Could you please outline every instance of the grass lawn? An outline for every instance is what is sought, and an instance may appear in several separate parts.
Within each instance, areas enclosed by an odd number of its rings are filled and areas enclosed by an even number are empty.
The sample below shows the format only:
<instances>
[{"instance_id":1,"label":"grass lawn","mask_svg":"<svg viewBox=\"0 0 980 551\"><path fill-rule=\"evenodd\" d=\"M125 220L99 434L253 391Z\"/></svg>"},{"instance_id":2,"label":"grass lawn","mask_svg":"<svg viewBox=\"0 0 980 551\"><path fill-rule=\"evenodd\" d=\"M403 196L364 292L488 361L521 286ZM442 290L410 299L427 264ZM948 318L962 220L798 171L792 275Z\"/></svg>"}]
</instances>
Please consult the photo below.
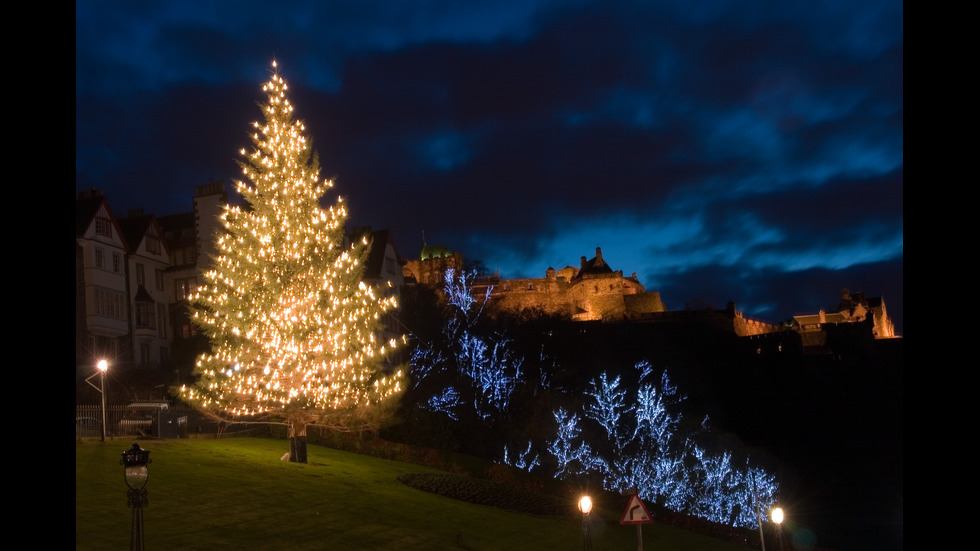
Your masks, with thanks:
<instances>
[{"instance_id":1,"label":"grass lawn","mask_svg":"<svg viewBox=\"0 0 980 551\"><path fill-rule=\"evenodd\" d=\"M289 446L287 441L258 438L227 438L143 441L139 444L150 453L147 506L144 510L145 545L148 550L368 550L575 550L583 548L581 521L572 502L567 517L536 516L458 500L417 490L396 480L402 474L440 472L426 467L309 445L307 465L279 461ZM76 442L76 550L128 549L133 515L127 505L120 454L134 442L117 438L103 443L96 440ZM748 548L660 524L642 526L643 549L683 551L744 551ZM636 550L636 527L618 524L624 503L597 503L592 531L593 550Z\"/></svg>"}]
</instances>

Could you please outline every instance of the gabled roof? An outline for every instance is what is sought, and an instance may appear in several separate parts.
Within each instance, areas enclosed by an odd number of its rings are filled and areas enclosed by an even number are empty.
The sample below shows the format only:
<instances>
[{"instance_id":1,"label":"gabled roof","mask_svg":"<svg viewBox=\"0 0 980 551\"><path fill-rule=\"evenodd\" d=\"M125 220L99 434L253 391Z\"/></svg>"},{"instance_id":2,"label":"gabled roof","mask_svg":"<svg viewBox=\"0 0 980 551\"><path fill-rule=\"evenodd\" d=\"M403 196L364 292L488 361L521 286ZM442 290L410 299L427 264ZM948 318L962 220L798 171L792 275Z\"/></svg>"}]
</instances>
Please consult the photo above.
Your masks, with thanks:
<instances>
[{"instance_id":1,"label":"gabled roof","mask_svg":"<svg viewBox=\"0 0 980 551\"><path fill-rule=\"evenodd\" d=\"M143 285L139 285L137 291L136 295L134 298L134 302L155 303L153 298L145 288Z\"/></svg>"},{"instance_id":2,"label":"gabled roof","mask_svg":"<svg viewBox=\"0 0 980 551\"><path fill-rule=\"evenodd\" d=\"M134 251L136 250L146 234L152 221L152 215L139 215L118 219L118 221L122 235L130 249Z\"/></svg>"},{"instance_id":3,"label":"gabled roof","mask_svg":"<svg viewBox=\"0 0 980 551\"><path fill-rule=\"evenodd\" d=\"M121 233L130 251L136 251L146 235L152 231L160 240L161 245L167 255L169 252L169 248L163 234L163 230L153 214L143 214L118 219L118 223L120 228Z\"/></svg>"},{"instance_id":4,"label":"gabled roof","mask_svg":"<svg viewBox=\"0 0 980 551\"><path fill-rule=\"evenodd\" d=\"M115 223L116 220L111 210L105 197L97 190L91 190L88 192L79 193L76 199L76 237L82 236L89 227L99 210L103 206Z\"/></svg>"},{"instance_id":5,"label":"gabled roof","mask_svg":"<svg viewBox=\"0 0 980 551\"><path fill-rule=\"evenodd\" d=\"M82 236L90 225L100 205L105 202L105 198L101 196L97 197L80 198L76 199L76 237Z\"/></svg>"},{"instance_id":6,"label":"gabled roof","mask_svg":"<svg viewBox=\"0 0 980 551\"><path fill-rule=\"evenodd\" d=\"M579 271L579 275L592 274L610 274L614 272L602 259L593 258L586 263Z\"/></svg>"},{"instance_id":7,"label":"gabled roof","mask_svg":"<svg viewBox=\"0 0 980 551\"><path fill-rule=\"evenodd\" d=\"M193 245L196 244L196 237L195 214L192 210L188 212L168 215L158 217L157 221L164 233L164 237L167 242L177 247Z\"/></svg>"},{"instance_id":8,"label":"gabled roof","mask_svg":"<svg viewBox=\"0 0 980 551\"><path fill-rule=\"evenodd\" d=\"M76 194L76 238L83 237L93 222L100 209L104 209L115 230L122 238L122 233L118 221L113 214L105 197L100 190L90 189ZM122 241L122 246L127 247L126 239L123 236Z\"/></svg>"},{"instance_id":9,"label":"gabled roof","mask_svg":"<svg viewBox=\"0 0 980 551\"><path fill-rule=\"evenodd\" d=\"M596 250L596 256L591 259L586 261L584 255L582 258L581 267L575 277L576 279L584 276L585 275L592 275L613 274L614 272L605 262L602 257L601 248L597 247Z\"/></svg>"}]
</instances>

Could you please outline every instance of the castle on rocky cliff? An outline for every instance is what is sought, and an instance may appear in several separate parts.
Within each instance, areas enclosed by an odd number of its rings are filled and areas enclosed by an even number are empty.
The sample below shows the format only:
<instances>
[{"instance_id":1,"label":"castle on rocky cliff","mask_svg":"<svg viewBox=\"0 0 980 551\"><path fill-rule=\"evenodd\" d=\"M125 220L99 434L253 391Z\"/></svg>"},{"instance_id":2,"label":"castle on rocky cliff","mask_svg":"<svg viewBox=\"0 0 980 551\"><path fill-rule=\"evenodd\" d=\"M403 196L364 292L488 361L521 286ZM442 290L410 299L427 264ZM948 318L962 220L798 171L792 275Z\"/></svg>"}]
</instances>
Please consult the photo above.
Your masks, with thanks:
<instances>
[{"instance_id":1,"label":"castle on rocky cliff","mask_svg":"<svg viewBox=\"0 0 980 551\"><path fill-rule=\"evenodd\" d=\"M622 271L615 271L603 260L601 248L596 247L596 256L589 261L582 255L579 268L567 266L559 270L549 267L543 278L500 279L499 275L479 277L474 283L473 294L484 297L489 287L490 297L487 306L490 310L509 311L537 310L547 314L561 315L577 321L603 320L607 321L623 319L631 316L666 311L658 292L646 292L635 273L625 278ZM463 269L462 254L451 252L442 245L423 245L418 259L405 261L404 276L424 285L437 286L442 282L443 274L449 269Z\"/></svg>"},{"instance_id":2,"label":"castle on rocky cliff","mask_svg":"<svg viewBox=\"0 0 980 551\"><path fill-rule=\"evenodd\" d=\"M575 321L666 323L692 323L733 333L740 337L765 335L790 330L801 335L804 346L823 346L828 329L838 324L873 323L873 337L878 339L895 337L894 327L881 297L865 298L864 293L849 293L847 289L843 290L838 311L796 316L791 323L775 324L746 317L729 301L725 309L701 308L667 311L658 291L647 291L639 281L635 272L626 278L621 270L613 270L604 259L600 247L596 247L595 256L589 259L582 255L578 269L569 265L558 270L548 267L543 278L500 279L499 275L480 276L474 281L472 291L475 296L486 296L489 288L488 311L513 312L538 311L545 314L562 316ZM451 251L443 245L424 245L417 259L407 260L403 268L405 281L439 288L448 269L463 270L462 253Z\"/></svg>"},{"instance_id":3,"label":"castle on rocky cliff","mask_svg":"<svg viewBox=\"0 0 980 551\"><path fill-rule=\"evenodd\" d=\"M545 314L562 316L575 321L587 321L688 322L711 326L734 332L740 336L764 334L783 330L776 325L746 318L730 302L724 310L704 309L669 312L663 303L659 291L646 291L635 272L626 278L621 270L613 270L603 257L601 248L597 246L594 258L581 257L578 269L569 265L557 270L549 266L543 278L502 279L497 275L479 277L474 282L472 291L475 296L485 296L489 288L488 311L504 312L538 311ZM440 284L447 269L463 269L462 254L451 252L443 245L423 245L418 259L405 261L404 270L405 281L436 287Z\"/></svg>"},{"instance_id":4,"label":"castle on rocky cliff","mask_svg":"<svg viewBox=\"0 0 980 551\"><path fill-rule=\"evenodd\" d=\"M621 270L613 270L603 259L601 248L597 247L594 258L581 257L579 267L566 266L558 271L549 266L543 278L506 279L502 280L497 277L482 278L475 286L474 292L482 295L487 287L491 288L488 307L492 309L515 311L537 309L544 313L562 315L576 321L613 321L639 315L667 311L658 292L647 292L634 273L626 278Z\"/></svg>"}]
</instances>

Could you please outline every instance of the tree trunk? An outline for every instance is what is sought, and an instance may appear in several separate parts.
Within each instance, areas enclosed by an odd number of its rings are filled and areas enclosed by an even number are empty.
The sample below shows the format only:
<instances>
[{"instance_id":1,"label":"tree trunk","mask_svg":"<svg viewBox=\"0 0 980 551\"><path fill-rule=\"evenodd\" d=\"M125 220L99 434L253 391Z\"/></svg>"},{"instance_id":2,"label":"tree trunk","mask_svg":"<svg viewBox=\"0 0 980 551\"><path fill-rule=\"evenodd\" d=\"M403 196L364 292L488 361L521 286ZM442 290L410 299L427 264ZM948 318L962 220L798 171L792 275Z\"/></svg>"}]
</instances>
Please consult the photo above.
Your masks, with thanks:
<instances>
[{"instance_id":1,"label":"tree trunk","mask_svg":"<svg viewBox=\"0 0 980 551\"><path fill-rule=\"evenodd\" d=\"M298 421L291 421L289 428L290 453L289 458L289 462L307 463L307 442L306 423Z\"/></svg>"}]
</instances>

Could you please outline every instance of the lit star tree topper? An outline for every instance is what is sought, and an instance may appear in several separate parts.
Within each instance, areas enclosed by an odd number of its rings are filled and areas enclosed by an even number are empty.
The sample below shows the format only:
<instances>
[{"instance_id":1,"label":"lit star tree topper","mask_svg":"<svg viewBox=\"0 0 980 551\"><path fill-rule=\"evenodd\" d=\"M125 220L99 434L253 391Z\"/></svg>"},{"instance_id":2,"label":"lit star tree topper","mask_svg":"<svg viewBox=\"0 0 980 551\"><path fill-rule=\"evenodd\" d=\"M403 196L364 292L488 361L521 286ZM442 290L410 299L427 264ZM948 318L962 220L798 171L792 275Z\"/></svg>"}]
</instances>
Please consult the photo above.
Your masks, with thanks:
<instances>
[{"instance_id":1,"label":"lit star tree topper","mask_svg":"<svg viewBox=\"0 0 980 551\"><path fill-rule=\"evenodd\" d=\"M384 367L389 354L405 341L380 339L382 315L397 307L394 299L363 283L362 276L369 245L365 239L345 247L346 205L341 197L329 208L320 207L320 198L334 185L328 180L320 180L318 161L304 135L304 125L293 117L293 106L287 98L287 85L274 68L272 78L262 87L269 100L263 107L265 123L254 123L253 152L242 151L244 180L235 183L248 208L227 205L222 215L216 255L193 302L193 322L210 338L211 350L197 357L195 385L181 388L182 397L216 418L231 422L281 422L289 427L291 461L306 462L306 427L313 424L348 430L365 429L379 405L401 389L402 371Z\"/></svg>"}]
</instances>

